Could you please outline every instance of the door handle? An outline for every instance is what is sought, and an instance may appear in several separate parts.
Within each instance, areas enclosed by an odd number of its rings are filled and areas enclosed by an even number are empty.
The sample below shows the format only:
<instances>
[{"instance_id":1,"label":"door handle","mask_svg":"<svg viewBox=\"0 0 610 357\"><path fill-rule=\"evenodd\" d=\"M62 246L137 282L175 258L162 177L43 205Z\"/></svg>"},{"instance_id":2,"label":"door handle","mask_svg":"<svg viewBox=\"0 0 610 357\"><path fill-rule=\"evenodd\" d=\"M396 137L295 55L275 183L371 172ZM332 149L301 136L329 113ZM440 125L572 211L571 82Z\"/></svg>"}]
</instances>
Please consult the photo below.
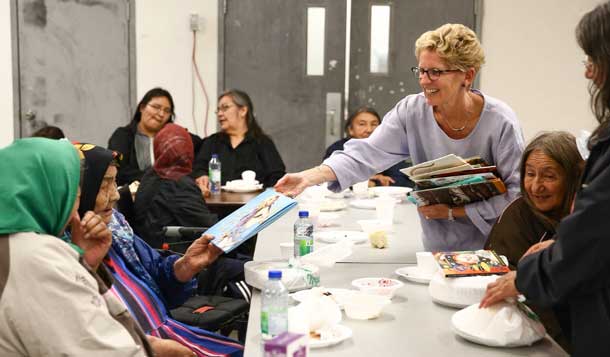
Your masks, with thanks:
<instances>
[{"instance_id":1,"label":"door handle","mask_svg":"<svg viewBox=\"0 0 610 357\"><path fill-rule=\"evenodd\" d=\"M37 114L36 111L30 109L24 114L24 118L29 121L31 121L35 119Z\"/></svg>"},{"instance_id":2,"label":"door handle","mask_svg":"<svg viewBox=\"0 0 610 357\"><path fill-rule=\"evenodd\" d=\"M330 135L334 136L335 135L335 123L336 111L334 110L330 110L328 111L327 112L327 122L329 123L330 127Z\"/></svg>"},{"instance_id":3,"label":"door handle","mask_svg":"<svg viewBox=\"0 0 610 357\"><path fill-rule=\"evenodd\" d=\"M342 113L341 108L341 93L337 92L327 92L326 95L326 102L325 115L326 123L325 142L326 148L341 138L341 122L342 121L341 114Z\"/></svg>"}]
</instances>

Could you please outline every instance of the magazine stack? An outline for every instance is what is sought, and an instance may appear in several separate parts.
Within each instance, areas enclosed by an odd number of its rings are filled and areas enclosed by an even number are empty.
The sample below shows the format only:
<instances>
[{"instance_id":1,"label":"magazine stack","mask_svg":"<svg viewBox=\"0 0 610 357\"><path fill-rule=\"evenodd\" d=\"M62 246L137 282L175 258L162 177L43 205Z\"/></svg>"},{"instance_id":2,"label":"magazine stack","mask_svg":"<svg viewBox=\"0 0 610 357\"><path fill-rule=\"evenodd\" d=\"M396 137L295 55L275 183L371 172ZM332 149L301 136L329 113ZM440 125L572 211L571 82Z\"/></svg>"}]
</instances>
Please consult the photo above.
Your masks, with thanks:
<instances>
[{"instance_id":1,"label":"magazine stack","mask_svg":"<svg viewBox=\"0 0 610 357\"><path fill-rule=\"evenodd\" d=\"M405 174L416 184L416 189L409 193L409 199L419 206L438 204L447 204L453 206L461 206L473 202L484 200L506 192L506 188L496 169L496 166L490 166L478 157L466 159L452 154L400 170Z\"/></svg>"}]
</instances>

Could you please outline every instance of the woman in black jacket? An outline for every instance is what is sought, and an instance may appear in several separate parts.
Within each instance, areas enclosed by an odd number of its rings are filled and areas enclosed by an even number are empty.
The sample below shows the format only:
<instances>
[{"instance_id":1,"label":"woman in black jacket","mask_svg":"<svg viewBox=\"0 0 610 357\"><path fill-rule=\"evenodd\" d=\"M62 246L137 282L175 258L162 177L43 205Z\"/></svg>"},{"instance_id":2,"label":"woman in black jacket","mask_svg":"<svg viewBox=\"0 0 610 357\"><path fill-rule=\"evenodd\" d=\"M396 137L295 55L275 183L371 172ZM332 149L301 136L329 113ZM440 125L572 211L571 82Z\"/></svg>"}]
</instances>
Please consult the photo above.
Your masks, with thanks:
<instances>
[{"instance_id":1,"label":"woman in black jacket","mask_svg":"<svg viewBox=\"0 0 610 357\"><path fill-rule=\"evenodd\" d=\"M165 124L174 120L175 110L173 98L167 90L158 87L150 90L146 93L138 105L131 122L126 126L117 128L109 139L108 148L123 154L118 173L117 180L117 185L124 185L141 179L145 170L153 165L154 161L152 145L154 136L162 129ZM196 135L190 133L195 153L198 149L202 140Z\"/></svg>"},{"instance_id":2,"label":"woman in black jacket","mask_svg":"<svg viewBox=\"0 0 610 357\"><path fill-rule=\"evenodd\" d=\"M610 1L598 6L582 18L576 29L576 36L579 44L587 56L585 64L585 77L591 80L591 102L594 113L600 124L589 140L590 153L572 213L561 221L554 240L541 243L531 248L520 261L516 272L511 272L489 285L481 306L487 307L507 297L522 293L529 300L541 306L553 307L556 311L562 330L571 339L573 356L610 356L610 222L607 217L610 208Z\"/></svg>"},{"instance_id":3,"label":"woman in black jacket","mask_svg":"<svg viewBox=\"0 0 610 357\"><path fill-rule=\"evenodd\" d=\"M272 187L285 173L285 166L280 155L273 142L263 131L255 119L252 101L246 93L239 90L233 89L220 95L218 101L217 115L221 131L205 138L197 155L194 163L193 176L197 178L198 185L205 194L209 192L208 164L213 154L217 154L221 163L221 181L223 185L228 181L240 179L242 171L251 170L256 172L256 179L266 187Z\"/></svg>"}]
</instances>

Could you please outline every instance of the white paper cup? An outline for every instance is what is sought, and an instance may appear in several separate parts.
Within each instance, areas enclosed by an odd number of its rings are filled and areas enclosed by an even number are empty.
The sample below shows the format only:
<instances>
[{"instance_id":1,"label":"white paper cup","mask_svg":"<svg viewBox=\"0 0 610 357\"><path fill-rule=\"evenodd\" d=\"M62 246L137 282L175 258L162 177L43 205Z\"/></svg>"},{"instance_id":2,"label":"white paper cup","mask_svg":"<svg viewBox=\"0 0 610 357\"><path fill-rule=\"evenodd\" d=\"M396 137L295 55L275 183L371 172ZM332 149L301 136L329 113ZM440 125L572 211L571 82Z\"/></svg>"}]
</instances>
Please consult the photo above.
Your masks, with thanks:
<instances>
[{"instance_id":1,"label":"white paper cup","mask_svg":"<svg viewBox=\"0 0 610 357\"><path fill-rule=\"evenodd\" d=\"M394 217L394 208L396 204L396 200L390 197L385 196L381 197L375 198L375 204L377 219L383 223L387 225L392 225Z\"/></svg>"},{"instance_id":2,"label":"white paper cup","mask_svg":"<svg viewBox=\"0 0 610 357\"><path fill-rule=\"evenodd\" d=\"M358 197L368 197L368 180L366 181L360 182L353 185L352 184L352 189L355 196Z\"/></svg>"},{"instance_id":3,"label":"white paper cup","mask_svg":"<svg viewBox=\"0 0 610 357\"><path fill-rule=\"evenodd\" d=\"M294 243L292 242L283 242L285 243L280 243L280 247L281 255L284 260L288 260L293 256L294 252Z\"/></svg>"},{"instance_id":4,"label":"white paper cup","mask_svg":"<svg viewBox=\"0 0 610 357\"><path fill-rule=\"evenodd\" d=\"M422 273L427 274L434 274L439 268L439 267L432 253L430 252L416 252L417 267Z\"/></svg>"},{"instance_id":5,"label":"white paper cup","mask_svg":"<svg viewBox=\"0 0 610 357\"><path fill-rule=\"evenodd\" d=\"M256 178L256 174L254 171L250 170L245 170L247 171L243 171L241 175L243 181L248 183L253 182L254 182Z\"/></svg>"}]
</instances>

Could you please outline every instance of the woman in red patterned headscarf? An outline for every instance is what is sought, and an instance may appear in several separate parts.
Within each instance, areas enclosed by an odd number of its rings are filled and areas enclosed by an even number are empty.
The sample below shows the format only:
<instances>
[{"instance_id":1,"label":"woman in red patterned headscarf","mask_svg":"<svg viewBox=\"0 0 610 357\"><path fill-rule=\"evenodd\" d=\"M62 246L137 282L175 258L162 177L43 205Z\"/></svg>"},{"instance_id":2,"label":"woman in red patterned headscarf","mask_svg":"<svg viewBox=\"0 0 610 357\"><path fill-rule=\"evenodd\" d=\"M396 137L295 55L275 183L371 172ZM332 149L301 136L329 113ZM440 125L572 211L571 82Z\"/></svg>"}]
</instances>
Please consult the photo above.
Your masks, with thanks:
<instances>
[{"instance_id":1,"label":"woman in red patterned headscarf","mask_svg":"<svg viewBox=\"0 0 610 357\"><path fill-rule=\"evenodd\" d=\"M176 181L186 175L191 173L193 160L194 158L192 141L186 129L178 125L169 122L157 135L154 140L154 151L155 161L153 169L161 178Z\"/></svg>"},{"instance_id":2,"label":"woman in red patterned headscarf","mask_svg":"<svg viewBox=\"0 0 610 357\"><path fill-rule=\"evenodd\" d=\"M144 174L135 199L135 221L133 225L136 233L154 248L161 248L165 240L162 232L163 226L210 226L216 222L216 216L210 213L200 191L193 178L188 175L192 172L193 154L193 144L186 129L173 123L167 123L154 138L154 150L155 162L153 167Z\"/></svg>"}]
</instances>

